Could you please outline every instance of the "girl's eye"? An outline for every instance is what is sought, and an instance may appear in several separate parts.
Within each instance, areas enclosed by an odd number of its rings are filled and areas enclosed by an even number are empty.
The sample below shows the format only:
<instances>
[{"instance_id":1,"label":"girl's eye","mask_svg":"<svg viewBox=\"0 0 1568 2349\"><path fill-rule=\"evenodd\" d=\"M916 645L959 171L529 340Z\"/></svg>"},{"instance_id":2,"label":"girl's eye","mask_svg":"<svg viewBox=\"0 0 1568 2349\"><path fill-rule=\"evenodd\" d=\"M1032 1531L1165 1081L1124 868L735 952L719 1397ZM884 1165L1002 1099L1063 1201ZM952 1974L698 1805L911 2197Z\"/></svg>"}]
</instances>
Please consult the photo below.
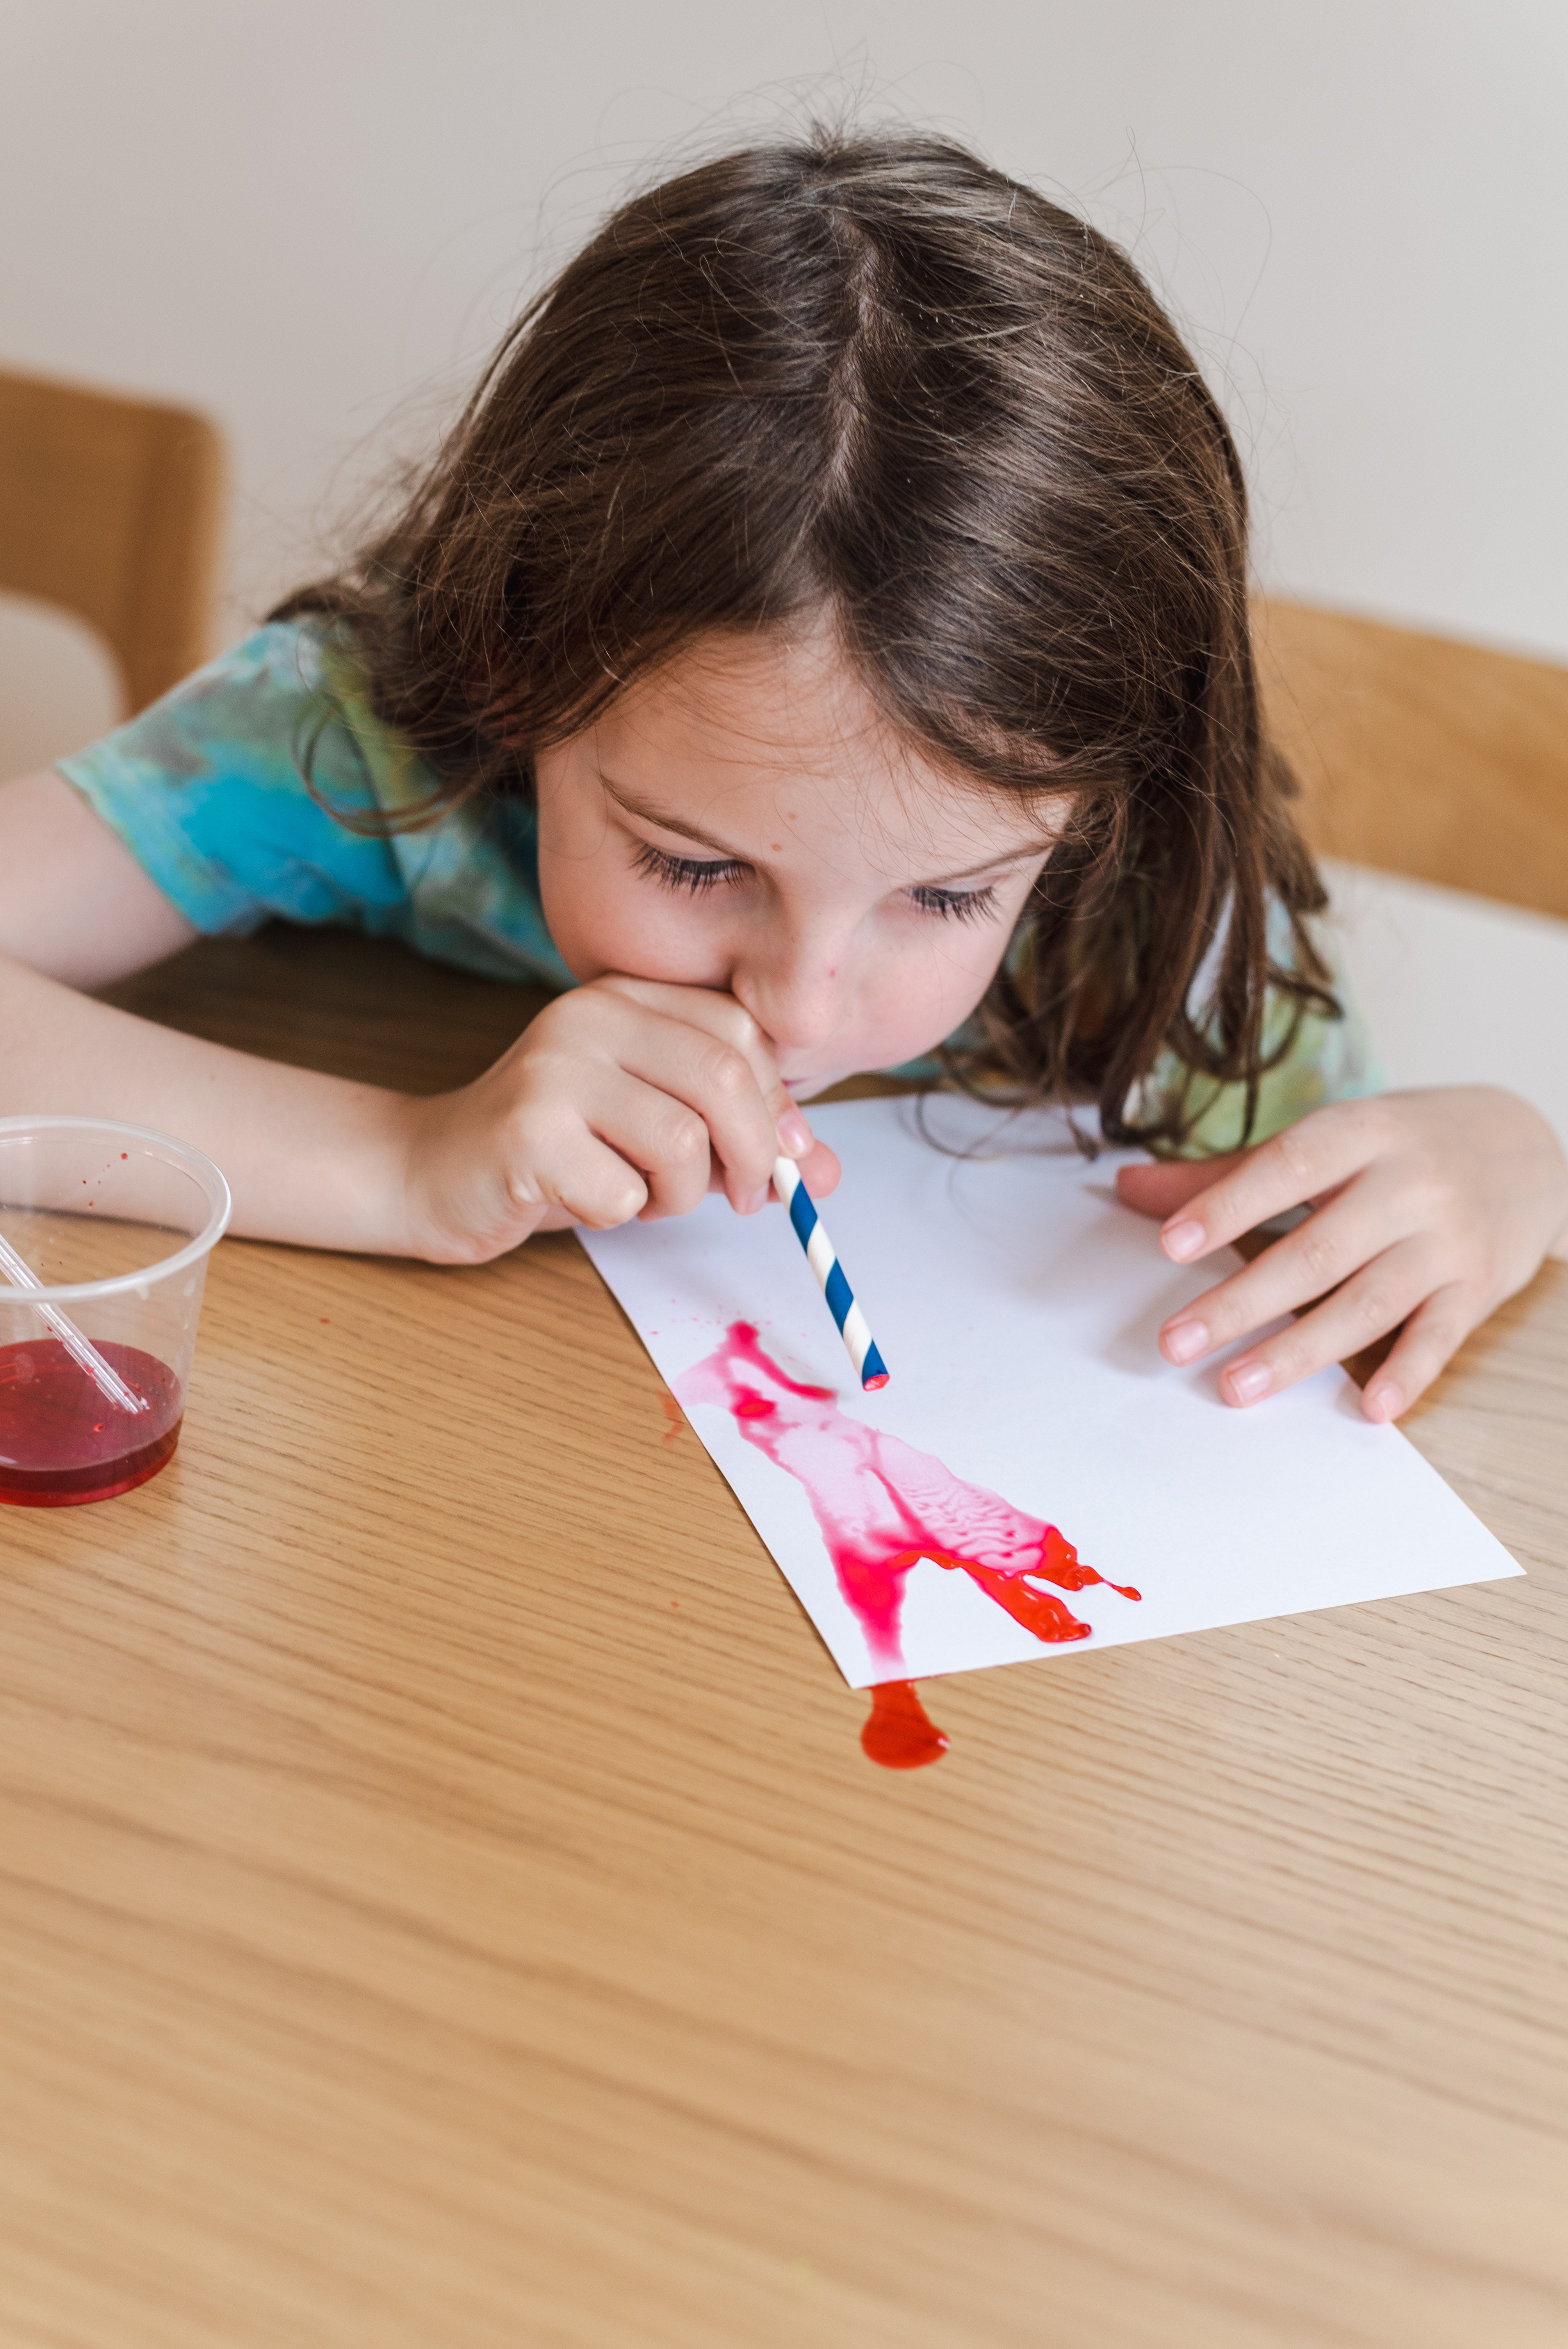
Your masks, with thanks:
<instances>
[{"instance_id":1,"label":"girl's eye","mask_svg":"<svg viewBox=\"0 0 1568 2349\"><path fill-rule=\"evenodd\" d=\"M975 920L989 913L995 905L996 891L993 884L970 891L954 891L932 885L914 886L909 893L912 902L923 911L959 920Z\"/></svg>"},{"instance_id":2,"label":"girl's eye","mask_svg":"<svg viewBox=\"0 0 1568 2349\"><path fill-rule=\"evenodd\" d=\"M634 869L647 874L667 886L696 894L745 876L748 868L738 860L709 861L674 855L645 843L641 844L634 860Z\"/></svg>"}]
</instances>

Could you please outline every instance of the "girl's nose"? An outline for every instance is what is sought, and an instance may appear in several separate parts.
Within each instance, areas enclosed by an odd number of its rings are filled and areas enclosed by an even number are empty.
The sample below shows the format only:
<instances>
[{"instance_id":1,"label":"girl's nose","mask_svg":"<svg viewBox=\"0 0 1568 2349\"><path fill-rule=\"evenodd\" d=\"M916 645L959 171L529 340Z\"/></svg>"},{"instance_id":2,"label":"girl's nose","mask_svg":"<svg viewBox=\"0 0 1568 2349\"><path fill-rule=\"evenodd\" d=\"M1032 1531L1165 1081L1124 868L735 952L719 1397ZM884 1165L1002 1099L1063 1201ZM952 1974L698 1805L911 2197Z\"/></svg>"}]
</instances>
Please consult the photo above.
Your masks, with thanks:
<instances>
[{"instance_id":1,"label":"girl's nose","mask_svg":"<svg viewBox=\"0 0 1568 2349\"><path fill-rule=\"evenodd\" d=\"M819 951L791 954L779 961L753 962L742 957L731 977L731 990L781 1052L808 1050L826 1041L842 1027L842 1008L846 992L843 978L844 956Z\"/></svg>"}]
</instances>

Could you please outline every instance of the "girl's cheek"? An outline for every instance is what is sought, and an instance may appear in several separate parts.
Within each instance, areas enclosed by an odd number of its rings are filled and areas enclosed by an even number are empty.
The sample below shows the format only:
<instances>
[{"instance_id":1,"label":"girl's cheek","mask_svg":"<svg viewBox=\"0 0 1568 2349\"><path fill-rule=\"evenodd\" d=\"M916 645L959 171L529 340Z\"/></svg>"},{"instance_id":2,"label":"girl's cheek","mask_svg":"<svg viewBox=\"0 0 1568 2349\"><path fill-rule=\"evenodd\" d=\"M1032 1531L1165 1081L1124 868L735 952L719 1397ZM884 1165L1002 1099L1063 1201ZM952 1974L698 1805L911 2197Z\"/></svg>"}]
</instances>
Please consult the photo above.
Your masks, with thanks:
<instances>
[{"instance_id":1,"label":"girl's cheek","mask_svg":"<svg viewBox=\"0 0 1568 2349\"><path fill-rule=\"evenodd\" d=\"M725 983L723 958L711 945L702 906L654 893L645 882L588 865L563 865L549 874L542 858L541 885L545 920L554 944L576 978L586 981L614 971L666 983L722 987Z\"/></svg>"},{"instance_id":2,"label":"girl's cheek","mask_svg":"<svg viewBox=\"0 0 1568 2349\"><path fill-rule=\"evenodd\" d=\"M541 854L539 869L542 905L551 938L580 982L628 967L629 934L636 926L628 917L634 910L624 903L624 895L596 859Z\"/></svg>"},{"instance_id":3,"label":"girl's cheek","mask_svg":"<svg viewBox=\"0 0 1568 2349\"><path fill-rule=\"evenodd\" d=\"M867 1066L892 1066L922 1056L954 1033L977 1007L1000 963L1002 952L979 940L966 940L957 951L951 940L925 944L922 951L889 956L876 974L867 1007Z\"/></svg>"}]
</instances>

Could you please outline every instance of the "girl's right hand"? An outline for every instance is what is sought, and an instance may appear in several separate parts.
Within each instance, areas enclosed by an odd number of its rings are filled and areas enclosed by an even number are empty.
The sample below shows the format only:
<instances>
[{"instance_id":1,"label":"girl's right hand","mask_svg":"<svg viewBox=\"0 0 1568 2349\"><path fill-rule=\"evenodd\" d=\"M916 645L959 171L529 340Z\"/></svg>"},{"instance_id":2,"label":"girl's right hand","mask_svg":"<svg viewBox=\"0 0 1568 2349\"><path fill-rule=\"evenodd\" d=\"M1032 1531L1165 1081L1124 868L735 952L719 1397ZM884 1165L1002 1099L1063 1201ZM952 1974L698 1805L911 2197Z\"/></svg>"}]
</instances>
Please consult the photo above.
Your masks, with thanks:
<instances>
[{"instance_id":1,"label":"girl's right hand","mask_svg":"<svg viewBox=\"0 0 1568 2349\"><path fill-rule=\"evenodd\" d=\"M597 1228L690 1212L711 1188L722 1188L738 1213L754 1213L767 1202L774 1161L780 1154L797 1160L813 1195L829 1193L839 1180L838 1160L813 1135L780 1080L771 1046L750 1015L728 994L613 975L586 983L546 1007L503 1057L475 1082L452 1093L410 1102L406 1180L408 1252L435 1262L480 1264L512 1248L534 1232L581 1223Z\"/></svg>"}]
</instances>

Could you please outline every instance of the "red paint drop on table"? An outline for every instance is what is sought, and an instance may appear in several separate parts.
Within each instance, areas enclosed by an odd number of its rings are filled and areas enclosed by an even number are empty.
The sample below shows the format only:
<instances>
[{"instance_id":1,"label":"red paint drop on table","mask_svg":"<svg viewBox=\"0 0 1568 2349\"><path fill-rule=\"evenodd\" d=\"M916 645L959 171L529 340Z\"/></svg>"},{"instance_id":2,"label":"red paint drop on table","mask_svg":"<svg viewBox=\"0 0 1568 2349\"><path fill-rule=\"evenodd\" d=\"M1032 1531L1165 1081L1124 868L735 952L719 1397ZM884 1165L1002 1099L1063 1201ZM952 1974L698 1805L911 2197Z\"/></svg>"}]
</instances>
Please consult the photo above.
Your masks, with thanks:
<instances>
[{"instance_id":1,"label":"red paint drop on table","mask_svg":"<svg viewBox=\"0 0 1568 2349\"><path fill-rule=\"evenodd\" d=\"M744 1437L803 1485L834 1567L840 1588L859 1620L873 1659L888 1666L893 1685L903 1669L899 1620L909 1571L923 1559L961 1573L1043 1644L1087 1640L1093 1630L1041 1583L1071 1591L1105 1582L1055 1526L1030 1516L991 1491L964 1481L934 1457L842 1413L832 1390L794 1381L763 1350L754 1326L737 1321L716 1350L682 1377L676 1390L684 1404L716 1403L728 1410ZM1111 1584L1120 1596L1136 1602L1137 1589Z\"/></svg>"},{"instance_id":2,"label":"red paint drop on table","mask_svg":"<svg viewBox=\"0 0 1568 2349\"><path fill-rule=\"evenodd\" d=\"M878 1684L872 1689L872 1711L861 1729L861 1742L867 1757L885 1767L902 1769L920 1767L937 1760L949 1747L948 1736L930 1721L912 1682L899 1681Z\"/></svg>"},{"instance_id":3,"label":"red paint drop on table","mask_svg":"<svg viewBox=\"0 0 1568 2349\"><path fill-rule=\"evenodd\" d=\"M0 1345L0 1503L43 1507L67 1506L110 1497L146 1481L166 1464L176 1449L183 1413L179 1381L166 1365L142 1350L111 1341L98 1341L97 1350L151 1406L148 1413L127 1413L109 1402L57 1339Z\"/></svg>"}]
</instances>

